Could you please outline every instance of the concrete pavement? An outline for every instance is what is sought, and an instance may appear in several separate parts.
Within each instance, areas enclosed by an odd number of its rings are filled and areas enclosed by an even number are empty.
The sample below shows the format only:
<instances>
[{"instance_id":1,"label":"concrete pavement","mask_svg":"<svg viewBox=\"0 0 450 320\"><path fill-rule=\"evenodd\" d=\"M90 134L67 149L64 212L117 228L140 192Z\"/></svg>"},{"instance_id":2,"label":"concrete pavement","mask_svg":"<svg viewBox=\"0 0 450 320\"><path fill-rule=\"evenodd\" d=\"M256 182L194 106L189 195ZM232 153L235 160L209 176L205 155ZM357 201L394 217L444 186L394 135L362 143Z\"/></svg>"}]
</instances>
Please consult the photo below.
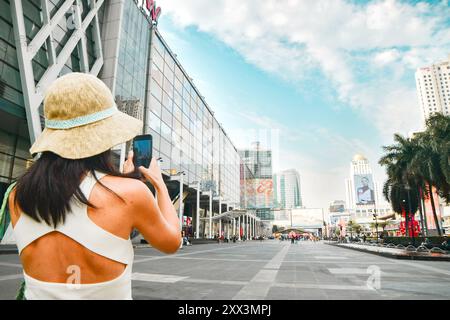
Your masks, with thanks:
<instances>
[{"instance_id":1,"label":"concrete pavement","mask_svg":"<svg viewBox=\"0 0 450 320\"><path fill-rule=\"evenodd\" d=\"M138 299L205 299L222 300L245 299L267 300L275 299L447 299L450 295L450 262L430 261L410 261L396 260L320 243L302 242L295 244L269 240L262 243L258 241L224 244L209 244L185 247L174 255L164 255L151 248L136 248L135 253L135 260L133 268L133 298ZM21 266L17 255L1 255L0 260L0 299L13 299L21 279Z\"/></svg>"}]
</instances>

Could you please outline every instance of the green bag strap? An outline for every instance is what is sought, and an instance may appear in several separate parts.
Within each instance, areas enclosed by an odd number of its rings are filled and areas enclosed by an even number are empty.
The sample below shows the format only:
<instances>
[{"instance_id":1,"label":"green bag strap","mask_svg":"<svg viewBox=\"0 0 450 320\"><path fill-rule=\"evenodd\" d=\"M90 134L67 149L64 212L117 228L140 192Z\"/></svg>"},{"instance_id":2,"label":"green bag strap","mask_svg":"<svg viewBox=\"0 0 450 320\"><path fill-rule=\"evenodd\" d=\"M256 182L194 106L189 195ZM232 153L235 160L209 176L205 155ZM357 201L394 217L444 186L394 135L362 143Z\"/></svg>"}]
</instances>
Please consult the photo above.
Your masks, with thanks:
<instances>
[{"instance_id":1,"label":"green bag strap","mask_svg":"<svg viewBox=\"0 0 450 320\"><path fill-rule=\"evenodd\" d=\"M14 182L8 187L5 193L3 200L2 205L0 209L0 226L1 226L6 218L6 209L8 202L9 196L14 187L16 186L17 182Z\"/></svg>"},{"instance_id":2,"label":"green bag strap","mask_svg":"<svg viewBox=\"0 0 450 320\"><path fill-rule=\"evenodd\" d=\"M2 204L0 210L0 228L1 228L3 224L6 217L7 210L6 209L8 202L9 196L14 187L16 186L17 182L13 182L7 189L4 196ZM16 295L16 300L26 300L25 295L25 282L23 279Z\"/></svg>"}]
</instances>

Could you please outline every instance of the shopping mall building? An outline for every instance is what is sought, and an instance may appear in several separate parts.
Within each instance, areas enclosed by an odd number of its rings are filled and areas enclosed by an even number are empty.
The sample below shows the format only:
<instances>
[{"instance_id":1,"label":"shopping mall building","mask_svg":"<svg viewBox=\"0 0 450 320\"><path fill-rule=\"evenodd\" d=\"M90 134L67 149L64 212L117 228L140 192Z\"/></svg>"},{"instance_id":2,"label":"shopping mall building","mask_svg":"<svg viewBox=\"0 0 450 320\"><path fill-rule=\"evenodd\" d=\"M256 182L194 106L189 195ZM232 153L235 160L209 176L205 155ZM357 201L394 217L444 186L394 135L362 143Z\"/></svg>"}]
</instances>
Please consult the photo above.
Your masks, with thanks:
<instances>
[{"instance_id":1,"label":"shopping mall building","mask_svg":"<svg viewBox=\"0 0 450 320\"><path fill-rule=\"evenodd\" d=\"M238 152L203 97L166 43L157 27L160 10L152 0L0 0L0 197L11 182L23 173L33 160L28 150L43 126L42 109L43 96L46 89L57 77L72 72L86 72L96 75L105 82L114 94L118 108L143 121L142 133L153 135L153 155L162 158L161 165L167 185L183 223L184 230L193 236L212 238L220 232L226 237L234 234L251 236L258 234L259 220L255 214L245 210L241 202L242 168L243 164ZM122 162L129 144L115 147L118 166Z\"/></svg>"}]
</instances>

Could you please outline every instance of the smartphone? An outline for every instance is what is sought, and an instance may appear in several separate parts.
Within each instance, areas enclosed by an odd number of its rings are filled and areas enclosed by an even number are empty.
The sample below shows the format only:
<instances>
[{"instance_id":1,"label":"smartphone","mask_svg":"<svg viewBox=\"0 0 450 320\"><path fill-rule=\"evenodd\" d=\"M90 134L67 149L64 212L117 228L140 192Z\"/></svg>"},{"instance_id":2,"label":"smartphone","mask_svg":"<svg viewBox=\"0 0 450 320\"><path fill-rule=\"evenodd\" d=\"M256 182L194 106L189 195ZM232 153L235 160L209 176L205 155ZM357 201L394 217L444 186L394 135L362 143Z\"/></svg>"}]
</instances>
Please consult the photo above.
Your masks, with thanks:
<instances>
[{"instance_id":1,"label":"smartphone","mask_svg":"<svg viewBox=\"0 0 450 320\"><path fill-rule=\"evenodd\" d=\"M148 168L150 165L152 157L152 135L141 135L134 138L133 143L133 154L134 152L133 161L134 165L136 169L142 166Z\"/></svg>"}]
</instances>

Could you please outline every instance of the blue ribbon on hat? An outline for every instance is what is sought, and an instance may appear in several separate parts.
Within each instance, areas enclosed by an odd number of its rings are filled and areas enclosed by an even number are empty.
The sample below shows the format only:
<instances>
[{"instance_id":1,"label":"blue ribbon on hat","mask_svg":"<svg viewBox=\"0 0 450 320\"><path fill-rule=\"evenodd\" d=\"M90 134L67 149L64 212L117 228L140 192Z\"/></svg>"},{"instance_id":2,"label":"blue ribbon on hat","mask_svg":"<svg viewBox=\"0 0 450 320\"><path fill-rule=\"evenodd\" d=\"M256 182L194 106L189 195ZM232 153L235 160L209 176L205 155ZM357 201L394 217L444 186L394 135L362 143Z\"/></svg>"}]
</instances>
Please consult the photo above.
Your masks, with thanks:
<instances>
[{"instance_id":1,"label":"blue ribbon on hat","mask_svg":"<svg viewBox=\"0 0 450 320\"><path fill-rule=\"evenodd\" d=\"M55 120L45 119L45 127L52 129L69 129L77 127L82 126L103 120L113 115L119 111L116 106L91 114L87 115L65 120Z\"/></svg>"}]
</instances>

